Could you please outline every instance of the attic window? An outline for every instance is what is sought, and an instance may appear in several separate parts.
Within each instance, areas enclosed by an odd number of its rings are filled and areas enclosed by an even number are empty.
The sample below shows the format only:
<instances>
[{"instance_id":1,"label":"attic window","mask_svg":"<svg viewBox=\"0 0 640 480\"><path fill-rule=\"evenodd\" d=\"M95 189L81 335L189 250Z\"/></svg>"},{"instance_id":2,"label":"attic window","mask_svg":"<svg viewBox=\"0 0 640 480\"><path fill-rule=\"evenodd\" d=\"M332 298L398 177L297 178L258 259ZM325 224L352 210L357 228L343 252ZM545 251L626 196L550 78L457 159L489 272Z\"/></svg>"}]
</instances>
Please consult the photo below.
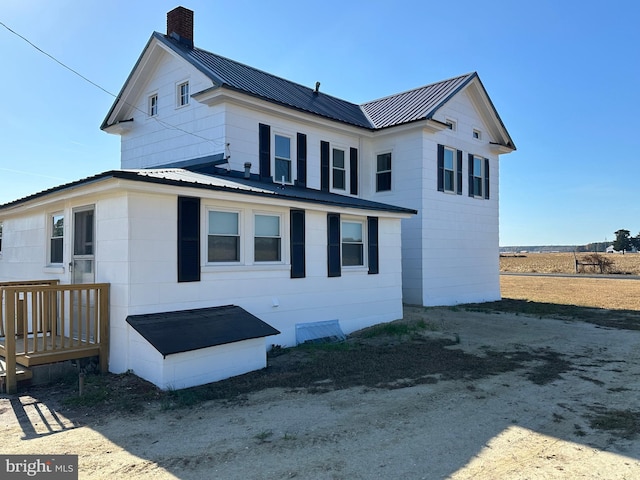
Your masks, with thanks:
<instances>
[{"instance_id":1,"label":"attic window","mask_svg":"<svg viewBox=\"0 0 640 480\"><path fill-rule=\"evenodd\" d=\"M476 139L481 139L481 132L479 130L475 129L473 129L473 138Z\"/></svg>"},{"instance_id":2,"label":"attic window","mask_svg":"<svg viewBox=\"0 0 640 480\"><path fill-rule=\"evenodd\" d=\"M447 126L447 128L453 131L456 131L456 123L455 121L450 119L446 119L445 122L445 123Z\"/></svg>"},{"instance_id":3,"label":"attic window","mask_svg":"<svg viewBox=\"0 0 640 480\"><path fill-rule=\"evenodd\" d=\"M157 115L158 111L158 94L154 94L149 97L149 105L148 103L149 109L149 116L153 116Z\"/></svg>"},{"instance_id":4,"label":"attic window","mask_svg":"<svg viewBox=\"0 0 640 480\"><path fill-rule=\"evenodd\" d=\"M188 81L182 83L177 86L177 94L178 106L185 106L189 104L189 85Z\"/></svg>"}]
</instances>

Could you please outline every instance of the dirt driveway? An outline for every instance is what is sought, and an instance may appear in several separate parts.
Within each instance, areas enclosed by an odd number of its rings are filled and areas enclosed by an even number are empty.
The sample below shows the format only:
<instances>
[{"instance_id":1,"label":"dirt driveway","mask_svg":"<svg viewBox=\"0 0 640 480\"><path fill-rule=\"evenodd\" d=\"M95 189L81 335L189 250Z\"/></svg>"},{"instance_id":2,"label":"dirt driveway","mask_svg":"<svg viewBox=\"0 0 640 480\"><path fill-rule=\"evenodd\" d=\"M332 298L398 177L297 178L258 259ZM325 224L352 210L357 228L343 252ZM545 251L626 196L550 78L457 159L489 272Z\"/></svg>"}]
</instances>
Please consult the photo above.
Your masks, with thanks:
<instances>
[{"instance_id":1,"label":"dirt driveway","mask_svg":"<svg viewBox=\"0 0 640 480\"><path fill-rule=\"evenodd\" d=\"M97 417L67 410L45 396L13 396L0 398L1 453L79 454L80 478L131 479L278 479L289 478L312 479L517 479L640 478L640 443L635 435L640 431L640 331L605 328L586 323L536 318L513 314L493 314L446 308L408 309L404 318L424 318L430 327L423 335L437 339L460 339L457 344L432 347L472 355L480 366L485 360L514 361L512 368L458 375L433 372L419 381L414 378L400 379L384 388L361 386L310 393L308 389L269 389L246 395L237 401L208 401L189 408L168 409L159 402L150 402L142 413Z\"/></svg>"}]
</instances>

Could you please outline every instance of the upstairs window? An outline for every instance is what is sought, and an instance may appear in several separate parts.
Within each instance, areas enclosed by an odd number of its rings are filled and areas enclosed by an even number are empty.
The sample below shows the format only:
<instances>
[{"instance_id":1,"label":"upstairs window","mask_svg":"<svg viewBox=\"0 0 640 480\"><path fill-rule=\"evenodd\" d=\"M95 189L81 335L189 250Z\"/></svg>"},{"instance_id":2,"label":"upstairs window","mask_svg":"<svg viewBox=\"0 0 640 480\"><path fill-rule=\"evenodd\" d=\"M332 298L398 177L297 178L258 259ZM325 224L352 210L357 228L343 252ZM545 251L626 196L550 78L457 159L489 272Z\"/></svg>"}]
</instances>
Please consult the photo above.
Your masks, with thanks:
<instances>
[{"instance_id":1,"label":"upstairs window","mask_svg":"<svg viewBox=\"0 0 640 480\"><path fill-rule=\"evenodd\" d=\"M468 155L469 181L469 196L479 198L490 199L490 190L490 168L489 159L470 154Z\"/></svg>"},{"instance_id":2,"label":"upstairs window","mask_svg":"<svg viewBox=\"0 0 640 480\"><path fill-rule=\"evenodd\" d=\"M337 149L333 148L333 163L332 170L333 184L333 188L339 190L346 190L346 175L345 158L345 154L344 150Z\"/></svg>"},{"instance_id":3,"label":"upstairs window","mask_svg":"<svg viewBox=\"0 0 640 480\"><path fill-rule=\"evenodd\" d=\"M275 177L274 179L276 182L291 183L292 173L291 148L291 138L280 135L275 135Z\"/></svg>"},{"instance_id":4,"label":"upstairs window","mask_svg":"<svg viewBox=\"0 0 640 480\"><path fill-rule=\"evenodd\" d=\"M474 196L482 196L483 180L483 174L482 170L483 164L483 159L474 155L473 160L473 190Z\"/></svg>"},{"instance_id":5,"label":"upstairs window","mask_svg":"<svg viewBox=\"0 0 640 480\"><path fill-rule=\"evenodd\" d=\"M149 106L148 104L149 110L149 116L153 116L157 115L158 111L158 96L159 95L155 94L149 97Z\"/></svg>"},{"instance_id":6,"label":"upstairs window","mask_svg":"<svg viewBox=\"0 0 640 480\"><path fill-rule=\"evenodd\" d=\"M64 216L61 214L55 214L50 217L51 221L50 226L50 264L63 264L63 248L64 226Z\"/></svg>"},{"instance_id":7,"label":"upstairs window","mask_svg":"<svg viewBox=\"0 0 640 480\"><path fill-rule=\"evenodd\" d=\"M342 266L364 266L364 247L363 226L363 222L343 221L341 227Z\"/></svg>"},{"instance_id":8,"label":"upstairs window","mask_svg":"<svg viewBox=\"0 0 640 480\"><path fill-rule=\"evenodd\" d=\"M391 190L391 160L392 156L390 152L388 153L378 154L377 157L376 184L376 191L378 192Z\"/></svg>"},{"instance_id":9,"label":"upstairs window","mask_svg":"<svg viewBox=\"0 0 640 480\"><path fill-rule=\"evenodd\" d=\"M257 262L277 262L281 261L281 227L280 216L276 215L255 215L254 228L255 228L254 249L254 260Z\"/></svg>"},{"instance_id":10,"label":"upstairs window","mask_svg":"<svg viewBox=\"0 0 640 480\"><path fill-rule=\"evenodd\" d=\"M189 82L184 82L179 84L177 88L177 102L178 106L184 106L189 104Z\"/></svg>"},{"instance_id":11,"label":"upstairs window","mask_svg":"<svg viewBox=\"0 0 640 480\"><path fill-rule=\"evenodd\" d=\"M454 192L455 188L455 177L454 154L454 150L445 147L444 154L444 190L450 192Z\"/></svg>"},{"instance_id":12,"label":"upstairs window","mask_svg":"<svg viewBox=\"0 0 640 480\"><path fill-rule=\"evenodd\" d=\"M236 262L240 261L239 213L235 212L208 211L208 247L207 262Z\"/></svg>"}]
</instances>

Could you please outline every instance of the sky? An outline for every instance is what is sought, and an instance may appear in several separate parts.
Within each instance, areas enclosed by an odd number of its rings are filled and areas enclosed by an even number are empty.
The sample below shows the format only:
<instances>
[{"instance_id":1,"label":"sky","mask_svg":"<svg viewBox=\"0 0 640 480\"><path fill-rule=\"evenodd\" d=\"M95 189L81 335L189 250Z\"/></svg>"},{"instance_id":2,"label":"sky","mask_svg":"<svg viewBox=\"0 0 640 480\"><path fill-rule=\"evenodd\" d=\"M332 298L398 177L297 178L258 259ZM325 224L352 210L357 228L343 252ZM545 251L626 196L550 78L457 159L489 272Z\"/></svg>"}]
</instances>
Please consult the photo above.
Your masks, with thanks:
<instances>
[{"instance_id":1,"label":"sky","mask_svg":"<svg viewBox=\"0 0 640 480\"><path fill-rule=\"evenodd\" d=\"M614 239L616 229L629 229L634 237L640 230L640 114L640 3L636 0L460 0L449 2L427 0L273 1L225 0L108 0L1 0L0 9L0 51L0 204L61 184L120 167L119 154L120 138L98 129L153 31L166 32L166 13L181 4L195 12L195 45L312 88L318 80L324 92L358 104L463 74L477 71L518 150L500 157L500 246L577 245ZM21 35L61 63L43 54L6 28ZM65 64L95 84L61 66Z\"/></svg>"}]
</instances>

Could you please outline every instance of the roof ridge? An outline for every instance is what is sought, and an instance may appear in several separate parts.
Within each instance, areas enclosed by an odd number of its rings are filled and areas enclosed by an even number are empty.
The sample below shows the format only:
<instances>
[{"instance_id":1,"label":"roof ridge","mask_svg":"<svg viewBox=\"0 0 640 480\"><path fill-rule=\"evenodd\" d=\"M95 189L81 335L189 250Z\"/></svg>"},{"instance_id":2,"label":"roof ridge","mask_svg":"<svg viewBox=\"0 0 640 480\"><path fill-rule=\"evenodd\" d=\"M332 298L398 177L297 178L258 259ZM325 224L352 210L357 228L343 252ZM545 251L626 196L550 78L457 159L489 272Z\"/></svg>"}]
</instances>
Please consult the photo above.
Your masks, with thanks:
<instances>
[{"instance_id":1,"label":"roof ridge","mask_svg":"<svg viewBox=\"0 0 640 480\"><path fill-rule=\"evenodd\" d=\"M410 93L427 88L465 78L469 78L473 76L477 76L477 72L475 71L469 73L452 77L421 86L413 88L408 89L404 91L392 94L369 101L361 104L362 107L378 102Z\"/></svg>"}]
</instances>

